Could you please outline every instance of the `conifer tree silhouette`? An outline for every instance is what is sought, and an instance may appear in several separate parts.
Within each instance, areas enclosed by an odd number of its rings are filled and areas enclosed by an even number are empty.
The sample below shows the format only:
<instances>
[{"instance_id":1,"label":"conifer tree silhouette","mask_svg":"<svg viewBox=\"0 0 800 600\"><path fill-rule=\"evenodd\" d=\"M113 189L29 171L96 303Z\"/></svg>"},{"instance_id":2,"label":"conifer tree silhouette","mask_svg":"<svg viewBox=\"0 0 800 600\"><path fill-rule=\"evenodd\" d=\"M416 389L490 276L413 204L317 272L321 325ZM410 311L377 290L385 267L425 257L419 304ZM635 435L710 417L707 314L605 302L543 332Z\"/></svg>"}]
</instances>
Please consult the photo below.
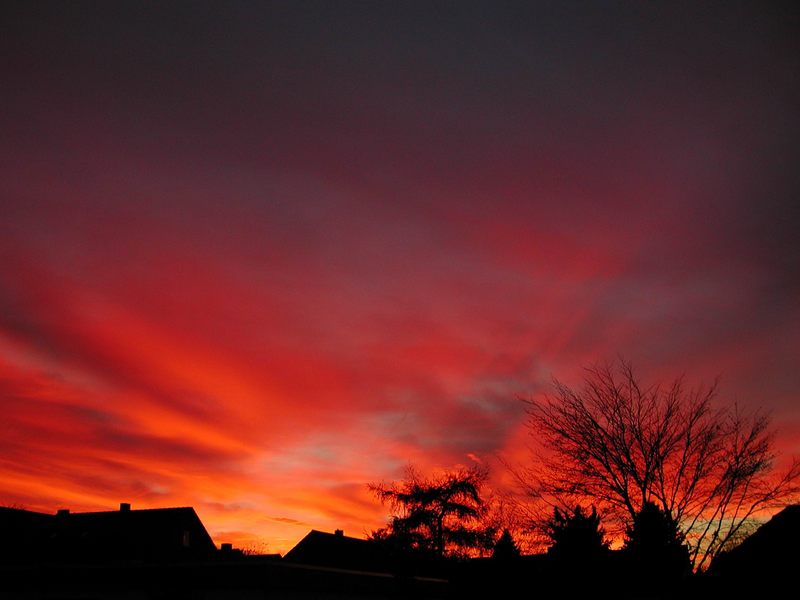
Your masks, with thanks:
<instances>
[{"instance_id":1,"label":"conifer tree silhouette","mask_svg":"<svg viewBox=\"0 0 800 600\"><path fill-rule=\"evenodd\" d=\"M502 533L496 542L493 549L492 558L497 560L506 561L510 561L520 557L520 551L512 535L508 529L504 529Z\"/></svg>"},{"instance_id":2,"label":"conifer tree silhouette","mask_svg":"<svg viewBox=\"0 0 800 600\"><path fill-rule=\"evenodd\" d=\"M624 550L633 573L641 579L669 581L677 579L691 572L691 562L688 548L676 522L670 515L651 502L647 502L634 519L631 527L627 529Z\"/></svg>"}]
</instances>

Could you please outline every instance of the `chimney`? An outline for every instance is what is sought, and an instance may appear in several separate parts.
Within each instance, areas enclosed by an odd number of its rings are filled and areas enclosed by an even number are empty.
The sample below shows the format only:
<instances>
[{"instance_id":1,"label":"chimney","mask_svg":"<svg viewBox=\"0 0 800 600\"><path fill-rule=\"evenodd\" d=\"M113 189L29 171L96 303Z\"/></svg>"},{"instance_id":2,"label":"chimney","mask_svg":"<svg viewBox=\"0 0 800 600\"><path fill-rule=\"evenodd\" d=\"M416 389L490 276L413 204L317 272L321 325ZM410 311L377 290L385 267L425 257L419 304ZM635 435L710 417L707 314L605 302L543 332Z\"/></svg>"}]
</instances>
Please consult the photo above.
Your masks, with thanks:
<instances>
[{"instance_id":1,"label":"chimney","mask_svg":"<svg viewBox=\"0 0 800 600\"><path fill-rule=\"evenodd\" d=\"M119 511L122 512L130 512L131 508L131 504L129 503L120 503Z\"/></svg>"},{"instance_id":2,"label":"chimney","mask_svg":"<svg viewBox=\"0 0 800 600\"><path fill-rule=\"evenodd\" d=\"M225 554L229 554L232 553L232 544L230 543L222 543L221 546L221 552Z\"/></svg>"},{"instance_id":3,"label":"chimney","mask_svg":"<svg viewBox=\"0 0 800 600\"><path fill-rule=\"evenodd\" d=\"M337 529L334 531L334 535L338 537L343 537L344 533L342 529Z\"/></svg>"},{"instance_id":4,"label":"chimney","mask_svg":"<svg viewBox=\"0 0 800 600\"><path fill-rule=\"evenodd\" d=\"M58 509L56 514L58 515L56 516L62 517L66 516L70 514L70 509Z\"/></svg>"}]
</instances>

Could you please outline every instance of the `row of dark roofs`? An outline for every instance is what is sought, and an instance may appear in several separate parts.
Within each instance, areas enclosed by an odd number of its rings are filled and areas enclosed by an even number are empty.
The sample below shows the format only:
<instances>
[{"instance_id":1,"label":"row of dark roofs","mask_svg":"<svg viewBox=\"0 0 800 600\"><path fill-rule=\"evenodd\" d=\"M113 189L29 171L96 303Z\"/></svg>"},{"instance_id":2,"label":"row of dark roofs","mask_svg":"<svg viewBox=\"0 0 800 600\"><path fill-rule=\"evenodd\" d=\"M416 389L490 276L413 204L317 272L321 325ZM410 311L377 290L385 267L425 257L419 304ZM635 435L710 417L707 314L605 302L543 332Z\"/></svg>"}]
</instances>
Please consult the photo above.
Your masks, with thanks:
<instances>
[{"instance_id":1,"label":"row of dark roofs","mask_svg":"<svg viewBox=\"0 0 800 600\"><path fill-rule=\"evenodd\" d=\"M62 509L53 514L0 506L0 564L39 562L78 562L202 560L220 556L230 558L243 556L241 550L234 549L230 543L223 543L219 551L193 507L160 508L132 510L130 503L121 503L118 511L79 512ZM313 530L284 556L288 562L341 567L354 564L374 570L384 568L387 561L377 559L374 545L365 540L344 536L342 529L331 534ZM278 559L280 555L261 555Z\"/></svg>"}]
</instances>

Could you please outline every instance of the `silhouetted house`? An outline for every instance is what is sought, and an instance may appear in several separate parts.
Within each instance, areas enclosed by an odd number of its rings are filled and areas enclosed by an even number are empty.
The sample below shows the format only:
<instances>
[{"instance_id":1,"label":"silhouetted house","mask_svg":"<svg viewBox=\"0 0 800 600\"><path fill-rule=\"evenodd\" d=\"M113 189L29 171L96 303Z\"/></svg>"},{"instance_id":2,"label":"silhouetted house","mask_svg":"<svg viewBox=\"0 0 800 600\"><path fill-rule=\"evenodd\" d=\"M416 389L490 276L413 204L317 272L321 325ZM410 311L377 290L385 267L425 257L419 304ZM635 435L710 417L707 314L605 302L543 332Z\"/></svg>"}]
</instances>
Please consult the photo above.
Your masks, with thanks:
<instances>
[{"instance_id":1,"label":"silhouetted house","mask_svg":"<svg viewBox=\"0 0 800 600\"><path fill-rule=\"evenodd\" d=\"M336 530L333 534L316 530L312 530L289 551L284 557L285 561L299 564L337 568L360 571L381 572L387 572L392 569L386 554L378 544L372 541L345 536L342 530Z\"/></svg>"},{"instance_id":2,"label":"silhouetted house","mask_svg":"<svg viewBox=\"0 0 800 600\"><path fill-rule=\"evenodd\" d=\"M286 563L316 567L340 569L357 572L391 575L403 578L425 578L441 582L449 578L454 563L452 559L438 557L412 550L400 548L377 541L367 540L345 536L342 530L336 530L334 534L312 530L283 557Z\"/></svg>"},{"instance_id":3,"label":"silhouetted house","mask_svg":"<svg viewBox=\"0 0 800 600\"><path fill-rule=\"evenodd\" d=\"M710 573L716 577L737 582L750 582L761 586L765 582L796 581L798 565L800 567L800 504L787 507L775 515L735 548L716 557L710 566Z\"/></svg>"},{"instance_id":4,"label":"silhouetted house","mask_svg":"<svg viewBox=\"0 0 800 600\"><path fill-rule=\"evenodd\" d=\"M0 515L0 534L4 550L0 555L7 563L33 560L52 562L100 562L129 561L150 562L199 560L216 556L216 547L193 508L188 507L176 508L132 510L129 504L121 504L119 511L77 513L61 510L55 515L15 509L4 509Z\"/></svg>"},{"instance_id":5,"label":"silhouetted house","mask_svg":"<svg viewBox=\"0 0 800 600\"><path fill-rule=\"evenodd\" d=\"M14 508L0 507L0 564L27 562L43 552L44 545L52 534L54 515L46 514Z\"/></svg>"}]
</instances>

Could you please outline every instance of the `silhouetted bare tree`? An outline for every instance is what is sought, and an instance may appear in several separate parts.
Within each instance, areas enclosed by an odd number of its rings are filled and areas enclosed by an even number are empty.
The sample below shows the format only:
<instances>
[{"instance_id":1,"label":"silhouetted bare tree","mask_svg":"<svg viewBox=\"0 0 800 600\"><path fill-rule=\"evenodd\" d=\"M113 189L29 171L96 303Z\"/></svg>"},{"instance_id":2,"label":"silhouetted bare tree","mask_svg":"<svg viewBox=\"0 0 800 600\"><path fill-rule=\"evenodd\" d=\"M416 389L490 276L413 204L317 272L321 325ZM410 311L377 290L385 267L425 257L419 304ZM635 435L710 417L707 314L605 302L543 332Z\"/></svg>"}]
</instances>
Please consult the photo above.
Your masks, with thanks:
<instances>
[{"instance_id":1,"label":"silhouetted bare tree","mask_svg":"<svg viewBox=\"0 0 800 600\"><path fill-rule=\"evenodd\" d=\"M620 360L617 364L587 368L582 389L574 389L555 380L555 393L540 400L528 400L529 429L543 451L531 467L515 471L518 479L530 495L551 505L573 506L589 500L616 522L619 530L631 524L650 501L678 524L689 546L693 566L699 569L734 540L740 530L760 511L785 504L799 492L800 464L796 459L784 475L773 475L773 433L764 414L744 415L736 407L714 408L717 387L687 389L680 377L668 385L642 385L628 362Z\"/></svg>"},{"instance_id":2,"label":"silhouetted bare tree","mask_svg":"<svg viewBox=\"0 0 800 600\"><path fill-rule=\"evenodd\" d=\"M438 477L424 478L412 467L408 467L404 480L390 484L371 484L370 488L381 501L389 504L393 512L387 527L373 532L372 538L395 546L430 552L440 556L446 555L457 556L486 551L492 547L495 535L494 530L485 526L482 521L486 511L486 505L480 494L488 475L485 470L473 468L447 472Z\"/></svg>"}]
</instances>

